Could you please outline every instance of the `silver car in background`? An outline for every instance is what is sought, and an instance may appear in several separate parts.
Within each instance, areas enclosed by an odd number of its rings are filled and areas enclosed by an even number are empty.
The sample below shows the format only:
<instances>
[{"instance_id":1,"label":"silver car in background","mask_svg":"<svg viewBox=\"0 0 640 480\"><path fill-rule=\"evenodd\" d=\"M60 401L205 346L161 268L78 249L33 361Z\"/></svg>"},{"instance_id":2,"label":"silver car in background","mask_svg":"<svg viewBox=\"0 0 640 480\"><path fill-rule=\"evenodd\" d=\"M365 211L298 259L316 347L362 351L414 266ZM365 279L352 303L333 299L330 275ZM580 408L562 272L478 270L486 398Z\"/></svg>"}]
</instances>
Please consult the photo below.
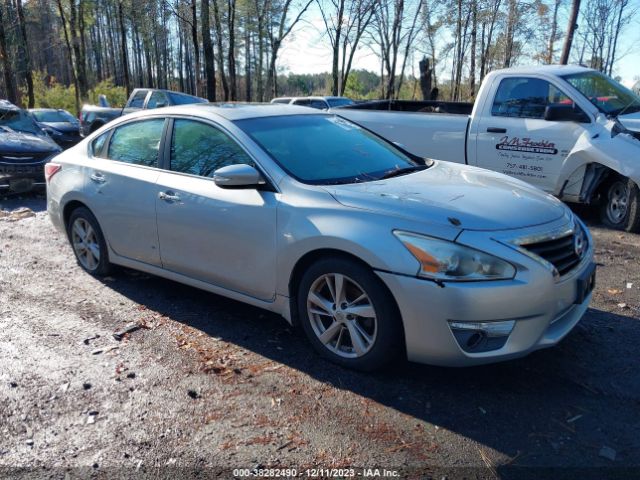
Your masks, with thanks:
<instances>
[{"instance_id":1,"label":"silver car in background","mask_svg":"<svg viewBox=\"0 0 640 480\"><path fill-rule=\"evenodd\" d=\"M361 127L336 116L301 107L270 105L194 105L141 112L117 119L47 165L48 211L54 225L68 236L80 266L92 275L106 275L113 264L142 270L276 312L295 325L301 325L314 348L325 357L346 367L368 370L382 367L402 355L412 361L449 366L463 366L506 360L558 343L577 323L588 307L594 282L593 243L585 226L560 201L518 180L473 167L416 158Z\"/></svg>"}]
</instances>

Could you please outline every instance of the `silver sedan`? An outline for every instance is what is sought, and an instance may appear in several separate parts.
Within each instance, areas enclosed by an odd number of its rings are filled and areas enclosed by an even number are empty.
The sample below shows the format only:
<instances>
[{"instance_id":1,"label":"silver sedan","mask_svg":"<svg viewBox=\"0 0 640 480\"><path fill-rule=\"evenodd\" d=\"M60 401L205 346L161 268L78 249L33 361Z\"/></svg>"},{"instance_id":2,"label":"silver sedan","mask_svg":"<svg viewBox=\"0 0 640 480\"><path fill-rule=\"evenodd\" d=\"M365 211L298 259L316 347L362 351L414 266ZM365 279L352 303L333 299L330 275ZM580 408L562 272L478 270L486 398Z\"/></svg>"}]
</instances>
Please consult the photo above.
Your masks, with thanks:
<instances>
[{"instance_id":1,"label":"silver sedan","mask_svg":"<svg viewBox=\"0 0 640 480\"><path fill-rule=\"evenodd\" d=\"M594 282L593 244L587 229L560 201L520 181L477 168L417 158L363 128L337 116L297 107L270 105L196 105L141 112L114 121L46 165L48 212L55 226L67 235L81 267L92 275L106 275L114 264L144 271L277 312L291 323L302 326L312 345L322 356L347 367L368 370L378 368L403 355L412 361L455 367L505 360L556 344L575 326L588 307Z\"/></svg>"}]
</instances>

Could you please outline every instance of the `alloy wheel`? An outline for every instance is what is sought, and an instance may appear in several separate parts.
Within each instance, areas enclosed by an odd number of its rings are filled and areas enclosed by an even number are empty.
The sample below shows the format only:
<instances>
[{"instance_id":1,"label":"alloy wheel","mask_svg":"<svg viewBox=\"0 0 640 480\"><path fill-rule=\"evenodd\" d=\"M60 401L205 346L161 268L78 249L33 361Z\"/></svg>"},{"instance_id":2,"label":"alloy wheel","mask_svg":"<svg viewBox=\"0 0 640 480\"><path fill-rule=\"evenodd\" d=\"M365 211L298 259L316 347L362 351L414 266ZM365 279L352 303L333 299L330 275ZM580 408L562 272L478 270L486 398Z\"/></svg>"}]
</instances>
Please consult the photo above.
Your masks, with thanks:
<instances>
[{"instance_id":1,"label":"alloy wheel","mask_svg":"<svg viewBox=\"0 0 640 480\"><path fill-rule=\"evenodd\" d=\"M78 260L85 269L92 271L97 270L100 260L100 247L96 233L89 222L86 219L79 217L74 222L71 229L71 238L74 251Z\"/></svg>"},{"instance_id":2,"label":"alloy wheel","mask_svg":"<svg viewBox=\"0 0 640 480\"><path fill-rule=\"evenodd\" d=\"M375 343L377 332L377 318L375 309L369 297L362 287L346 275L335 273L329 273L321 276L314 281L309 290L307 298L307 311L313 331L322 344L329 350L335 354L345 358L360 358L369 352Z\"/></svg>"}]
</instances>

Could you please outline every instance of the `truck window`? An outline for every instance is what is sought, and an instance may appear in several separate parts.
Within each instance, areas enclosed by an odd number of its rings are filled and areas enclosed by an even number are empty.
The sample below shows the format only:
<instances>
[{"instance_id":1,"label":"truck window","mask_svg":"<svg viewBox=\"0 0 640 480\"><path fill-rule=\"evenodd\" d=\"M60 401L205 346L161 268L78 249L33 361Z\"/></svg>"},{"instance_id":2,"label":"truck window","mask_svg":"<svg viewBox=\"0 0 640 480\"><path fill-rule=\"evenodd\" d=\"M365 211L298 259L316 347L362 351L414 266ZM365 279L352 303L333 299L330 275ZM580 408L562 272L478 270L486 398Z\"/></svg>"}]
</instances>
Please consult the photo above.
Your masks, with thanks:
<instances>
[{"instance_id":1,"label":"truck window","mask_svg":"<svg viewBox=\"0 0 640 480\"><path fill-rule=\"evenodd\" d=\"M492 115L495 116L544 119L545 108L550 104L573 105L573 101L553 85L544 80L533 78L512 77L503 79L498 88L492 107Z\"/></svg>"},{"instance_id":2,"label":"truck window","mask_svg":"<svg viewBox=\"0 0 640 480\"><path fill-rule=\"evenodd\" d=\"M147 109L152 109L157 108L164 107L169 105L169 100L167 96L164 92L158 91L153 91L147 103Z\"/></svg>"},{"instance_id":3,"label":"truck window","mask_svg":"<svg viewBox=\"0 0 640 480\"><path fill-rule=\"evenodd\" d=\"M146 90L140 90L135 93L128 106L132 108L143 108L145 98L146 98L148 91Z\"/></svg>"}]
</instances>

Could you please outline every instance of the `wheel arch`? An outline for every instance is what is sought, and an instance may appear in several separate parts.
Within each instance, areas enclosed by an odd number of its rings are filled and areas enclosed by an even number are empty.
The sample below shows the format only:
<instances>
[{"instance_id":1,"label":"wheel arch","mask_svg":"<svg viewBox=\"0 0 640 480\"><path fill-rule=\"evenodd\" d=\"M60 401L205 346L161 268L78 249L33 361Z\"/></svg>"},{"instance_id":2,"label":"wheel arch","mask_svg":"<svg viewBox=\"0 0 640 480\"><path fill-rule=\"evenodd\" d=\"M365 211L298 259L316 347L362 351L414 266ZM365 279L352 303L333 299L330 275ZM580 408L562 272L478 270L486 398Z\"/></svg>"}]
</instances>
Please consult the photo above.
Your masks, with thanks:
<instances>
[{"instance_id":1,"label":"wheel arch","mask_svg":"<svg viewBox=\"0 0 640 480\"><path fill-rule=\"evenodd\" d=\"M360 257L352 253L342 250L334 248L319 248L308 252L298 259L293 268L289 277L288 287L289 299L289 306L291 317L291 323L295 326L299 326L299 321L297 309L297 288L305 272L311 265L320 260L328 258L334 259L338 258L352 261L374 272L374 268L370 264ZM384 282L380 280L381 285L388 292L394 303L394 307L400 316L400 311L395 298Z\"/></svg>"}]
</instances>

